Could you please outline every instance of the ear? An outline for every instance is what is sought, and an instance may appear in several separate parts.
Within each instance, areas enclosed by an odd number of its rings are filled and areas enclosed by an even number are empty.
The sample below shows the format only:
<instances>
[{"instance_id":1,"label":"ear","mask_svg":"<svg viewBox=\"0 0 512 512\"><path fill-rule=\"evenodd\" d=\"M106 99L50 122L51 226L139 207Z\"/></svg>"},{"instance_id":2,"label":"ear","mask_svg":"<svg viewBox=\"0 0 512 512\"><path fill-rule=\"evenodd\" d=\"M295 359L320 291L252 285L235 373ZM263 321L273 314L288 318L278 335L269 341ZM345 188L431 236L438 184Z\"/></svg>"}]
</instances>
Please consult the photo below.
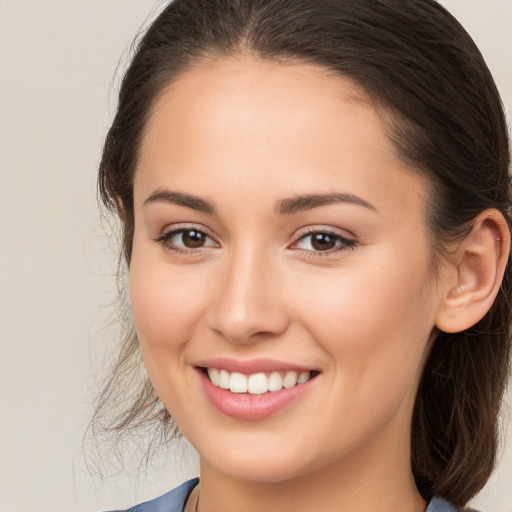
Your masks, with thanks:
<instances>
[{"instance_id":1,"label":"ear","mask_svg":"<svg viewBox=\"0 0 512 512\"><path fill-rule=\"evenodd\" d=\"M510 230L504 217L498 210L491 209L483 211L476 217L470 233L461 243L453 257L448 262L447 274L443 274L444 289L441 303L436 316L436 327L442 331L451 333L460 332L473 326L484 317L491 307L498 293L508 259L510 248Z\"/></svg>"}]
</instances>

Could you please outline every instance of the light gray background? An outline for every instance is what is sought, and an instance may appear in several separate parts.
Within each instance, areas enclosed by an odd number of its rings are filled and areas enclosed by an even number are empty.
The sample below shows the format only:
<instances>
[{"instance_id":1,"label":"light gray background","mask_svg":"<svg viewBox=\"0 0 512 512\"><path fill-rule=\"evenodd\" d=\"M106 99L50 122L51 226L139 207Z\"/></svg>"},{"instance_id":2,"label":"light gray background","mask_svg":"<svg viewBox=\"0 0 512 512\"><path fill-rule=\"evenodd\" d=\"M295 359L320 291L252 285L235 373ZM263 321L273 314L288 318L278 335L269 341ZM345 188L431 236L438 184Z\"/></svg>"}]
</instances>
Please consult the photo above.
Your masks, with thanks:
<instances>
[{"instance_id":1,"label":"light gray background","mask_svg":"<svg viewBox=\"0 0 512 512\"><path fill-rule=\"evenodd\" d=\"M0 0L0 308L1 330L0 387L0 511L91 511L127 505L156 495L195 474L197 461L193 453L170 462L166 471L151 470L146 478L123 474L103 482L89 476L80 457L82 436L89 419L101 363L115 340L105 329L115 294L113 243L105 237L96 207L95 177L102 141L112 115L116 91L114 73L120 57L125 55L133 36L150 13L155 13L165 2L153 0ZM512 113L512 0L444 0L477 41L500 87L510 117ZM474 503L487 512L512 512L512 429L508 428L509 442L495 476ZM506 406L511 418L510 396Z\"/></svg>"}]
</instances>

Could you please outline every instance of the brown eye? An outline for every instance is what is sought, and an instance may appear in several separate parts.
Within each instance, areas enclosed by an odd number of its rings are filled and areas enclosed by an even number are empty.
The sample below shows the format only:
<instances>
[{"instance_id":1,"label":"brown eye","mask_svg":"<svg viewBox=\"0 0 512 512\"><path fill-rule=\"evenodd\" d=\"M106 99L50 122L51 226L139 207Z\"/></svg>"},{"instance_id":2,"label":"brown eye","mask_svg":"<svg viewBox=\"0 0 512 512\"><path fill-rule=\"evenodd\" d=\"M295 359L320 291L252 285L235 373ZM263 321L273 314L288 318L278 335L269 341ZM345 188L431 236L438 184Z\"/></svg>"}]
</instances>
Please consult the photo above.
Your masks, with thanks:
<instances>
[{"instance_id":1,"label":"brown eye","mask_svg":"<svg viewBox=\"0 0 512 512\"><path fill-rule=\"evenodd\" d=\"M317 233L312 235L311 236L311 245L315 250L319 251L323 251L331 249L336 246L336 241L335 237L325 233Z\"/></svg>"},{"instance_id":2,"label":"brown eye","mask_svg":"<svg viewBox=\"0 0 512 512\"><path fill-rule=\"evenodd\" d=\"M181 238L182 244L186 247L191 249L200 248L204 246L206 242L207 236L203 233L199 231L195 230L186 230L181 232Z\"/></svg>"},{"instance_id":3,"label":"brown eye","mask_svg":"<svg viewBox=\"0 0 512 512\"><path fill-rule=\"evenodd\" d=\"M212 238L202 231L191 228L189 229L180 229L169 232L165 234L156 241L164 246L166 249L178 252L184 252L197 250L199 249L219 246Z\"/></svg>"},{"instance_id":4,"label":"brown eye","mask_svg":"<svg viewBox=\"0 0 512 512\"><path fill-rule=\"evenodd\" d=\"M320 231L314 231L303 236L294 244L294 248L308 251L314 253L331 252L333 253L344 249L356 247L356 242L353 240L347 239L336 233Z\"/></svg>"}]
</instances>

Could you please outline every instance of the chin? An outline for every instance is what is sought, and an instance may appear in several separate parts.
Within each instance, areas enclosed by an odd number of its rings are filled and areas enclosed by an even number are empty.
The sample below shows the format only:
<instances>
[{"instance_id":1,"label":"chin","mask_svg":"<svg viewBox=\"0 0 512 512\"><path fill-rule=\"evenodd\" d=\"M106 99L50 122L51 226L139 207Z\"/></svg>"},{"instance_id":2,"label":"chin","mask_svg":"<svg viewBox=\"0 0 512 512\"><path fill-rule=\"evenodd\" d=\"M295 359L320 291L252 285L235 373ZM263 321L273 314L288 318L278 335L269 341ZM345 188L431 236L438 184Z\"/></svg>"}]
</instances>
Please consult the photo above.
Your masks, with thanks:
<instances>
[{"instance_id":1,"label":"chin","mask_svg":"<svg viewBox=\"0 0 512 512\"><path fill-rule=\"evenodd\" d=\"M297 465L291 462L275 460L269 461L268 459L263 462L259 461L235 460L226 461L215 465L214 469L223 474L233 479L251 482L266 483L277 483L292 480L308 472L305 468L303 471L298 471Z\"/></svg>"},{"instance_id":2,"label":"chin","mask_svg":"<svg viewBox=\"0 0 512 512\"><path fill-rule=\"evenodd\" d=\"M266 483L276 483L294 479L317 469L322 464L317 464L309 457L306 449L307 443L293 443L281 439L280 444L268 438L258 440L253 438L251 442L234 442L233 438L229 444L220 443L197 446L197 450L200 454L201 464L205 464L214 470L236 480Z\"/></svg>"}]
</instances>

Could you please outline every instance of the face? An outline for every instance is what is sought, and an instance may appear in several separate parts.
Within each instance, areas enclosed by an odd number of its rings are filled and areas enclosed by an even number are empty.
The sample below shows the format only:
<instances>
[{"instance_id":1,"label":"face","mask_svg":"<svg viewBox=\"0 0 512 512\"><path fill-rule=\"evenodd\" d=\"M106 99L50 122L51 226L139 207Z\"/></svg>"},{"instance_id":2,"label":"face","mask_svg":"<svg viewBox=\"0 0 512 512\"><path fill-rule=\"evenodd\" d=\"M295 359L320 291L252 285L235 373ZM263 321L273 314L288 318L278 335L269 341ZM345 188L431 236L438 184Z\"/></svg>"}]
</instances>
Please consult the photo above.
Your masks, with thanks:
<instances>
[{"instance_id":1,"label":"face","mask_svg":"<svg viewBox=\"0 0 512 512\"><path fill-rule=\"evenodd\" d=\"M357 86L314 65L268 63L241 57L207 63L186 73L160 96L146 128L134 182L135 228L130 275L132 307L144 361L158 395L208 467L229 476L256 481L282 481L338 465L348 467L359 460L400 457L408 461L408 443L412 408L441 294L431 269L431 253L424 219L425 187L396 157L375 111Z\"/></svg>"}]
</instances>

